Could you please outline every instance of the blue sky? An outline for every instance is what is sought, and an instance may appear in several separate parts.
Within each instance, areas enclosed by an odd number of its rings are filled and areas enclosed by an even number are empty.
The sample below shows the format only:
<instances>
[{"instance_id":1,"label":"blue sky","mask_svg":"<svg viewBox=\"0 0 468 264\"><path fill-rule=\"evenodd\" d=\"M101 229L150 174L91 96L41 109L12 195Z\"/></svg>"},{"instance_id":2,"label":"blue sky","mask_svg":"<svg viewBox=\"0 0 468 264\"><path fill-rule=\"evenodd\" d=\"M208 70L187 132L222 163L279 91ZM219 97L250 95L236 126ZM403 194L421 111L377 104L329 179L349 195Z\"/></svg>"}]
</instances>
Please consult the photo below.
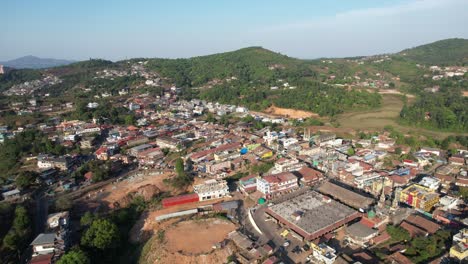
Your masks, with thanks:
<instances>
[{"instance_id":1,"label":"blue sky","mask_svg":"<svg viewBox=\"0 0 468 264\"><path fill-rule=\"evenodd\" d=\"M462 0L316 0L235 0L173 0L169 1L149 0L79 0L74 1L54 0L16 0L2 2L0 10L3 26L0 32L0 60L7 60L26 55L68 59L104 58L114 60L136 57L190 57L238 49L249 46L261 46L291 56L301 58L336 57L366 55L398 51L402 49L442 39L455 37L468 38L468 0Z\"/></svg>"}]
</instances>

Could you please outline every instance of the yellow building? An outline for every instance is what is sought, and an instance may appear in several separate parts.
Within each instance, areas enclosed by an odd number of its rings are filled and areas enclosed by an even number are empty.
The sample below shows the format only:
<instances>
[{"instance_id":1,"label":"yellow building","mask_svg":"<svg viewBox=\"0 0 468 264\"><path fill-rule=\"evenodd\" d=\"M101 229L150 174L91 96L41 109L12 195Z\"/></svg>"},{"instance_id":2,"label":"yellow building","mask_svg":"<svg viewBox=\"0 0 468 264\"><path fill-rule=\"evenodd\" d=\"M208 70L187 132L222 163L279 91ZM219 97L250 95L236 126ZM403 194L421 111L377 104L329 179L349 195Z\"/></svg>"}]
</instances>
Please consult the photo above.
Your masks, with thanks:
<instances>
[{"instance_id":1,"label":"yellow building","mask_svg":"<svg viewBox=\"0 0 468 264\"><path fill-rule=\"evenodd\" d=\"M453 245L450 249L450 256L456 258L461 261L462 260L466 259L468 256L468 229L465 228L455 235L453 237Z\"/></svg>"},{"instance_id":2,"label":"yellow building","mask_svg":"<svg viewBox=\"0 0 468 264\"><path fill-rule=\"evenodd\" d=\"M423 186L417 184L413 184L406 188L401 191L399 201L407 204L415 208L421 209L428 212L439 202L439 194Z\"/></svg>"}]
</instances>

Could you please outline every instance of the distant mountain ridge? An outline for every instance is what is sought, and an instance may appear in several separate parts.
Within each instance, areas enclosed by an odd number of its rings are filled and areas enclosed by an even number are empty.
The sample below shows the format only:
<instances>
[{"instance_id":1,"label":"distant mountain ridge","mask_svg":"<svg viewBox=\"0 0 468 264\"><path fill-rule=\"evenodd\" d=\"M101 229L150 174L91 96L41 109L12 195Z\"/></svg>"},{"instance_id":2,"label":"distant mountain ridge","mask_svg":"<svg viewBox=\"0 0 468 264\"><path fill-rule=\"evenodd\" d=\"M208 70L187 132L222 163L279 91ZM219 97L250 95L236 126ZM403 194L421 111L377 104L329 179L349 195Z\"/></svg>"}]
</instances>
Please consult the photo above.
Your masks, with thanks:
<instances>
[{"instance_id":1,"label":"distant mountain ridge","mask_svg":"<svg viewBox=\"0 0 468 264\"><path fill-rule=\"evenodd\" d=\"M41 58L29 55L15 59L3 62L0 62L0 65L3 65L7 67L19 69L38 69L54 67L67 65L76 62L72 60L55 59L49 58Z\"/></svg>"},{"instance_id":2,"label":"distant mountain ridge","mask_svg":"<svg viewBox=\"0 0 468 264\"><path fill-rule=\"evenodd\" d=\"M468 39L457 38L448 39L442 40L427 44L418 46L413 48L406 49L398 53L406 58L422 64L444 65L457 64L468 64Z\"/></svg>"}]
</instances>

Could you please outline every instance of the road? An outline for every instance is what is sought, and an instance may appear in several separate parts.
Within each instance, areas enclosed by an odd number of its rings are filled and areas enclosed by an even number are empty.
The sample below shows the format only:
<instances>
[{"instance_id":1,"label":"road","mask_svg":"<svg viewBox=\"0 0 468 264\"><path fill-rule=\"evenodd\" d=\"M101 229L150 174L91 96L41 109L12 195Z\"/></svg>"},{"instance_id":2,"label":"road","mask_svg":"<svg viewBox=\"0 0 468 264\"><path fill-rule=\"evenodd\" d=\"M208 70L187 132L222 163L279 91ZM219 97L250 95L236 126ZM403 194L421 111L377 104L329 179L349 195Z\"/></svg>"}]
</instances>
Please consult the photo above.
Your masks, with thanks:
<instances>
[{"instance_id":1,"label":"road","mask_svg":"<svg viewBox=\"0 0 468 264\"><path fill-rule=\"evenodd\" d=\"M253 213L253 218L258 227L262 232L264 234L258 234L258 232L254 231L259 237L259 241L258 241L260 245L266 243L273 244L275 249L277 249L278 254L285 263L299 263L304 260L308 253L293 253L292 250L297 246L301 247L305 244L303 242L297 239L291 237L287 237L291 244L287 247L283 247L283 245L287 240L279 234L284 230L278 225L272 221L266 221L265 211L268 207L264 205L257 207Z\"/></svg>"}]
</instances>

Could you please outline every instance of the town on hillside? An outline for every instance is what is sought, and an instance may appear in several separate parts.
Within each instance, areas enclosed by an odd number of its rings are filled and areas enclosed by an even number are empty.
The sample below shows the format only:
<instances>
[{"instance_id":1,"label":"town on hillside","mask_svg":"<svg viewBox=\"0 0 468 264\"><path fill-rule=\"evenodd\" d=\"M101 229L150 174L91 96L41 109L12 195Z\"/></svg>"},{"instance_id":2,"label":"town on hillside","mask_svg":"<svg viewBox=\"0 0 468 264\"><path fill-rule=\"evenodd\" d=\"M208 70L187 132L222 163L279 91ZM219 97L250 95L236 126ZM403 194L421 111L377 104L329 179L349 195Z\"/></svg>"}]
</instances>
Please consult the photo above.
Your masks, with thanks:
<instances>
[{"instance_id":1,"label":"town on hillside","mask_svg":"<svg viewBox=\"0 0 468 264\"><path fill-rule=\"evenodd\" d=\"M102 107L102 100L90 101L79 106L64 101L60 106L42 105L39 98L11 104L11 110L21 115L28 111L77 112L73 115L54 114L42 123L17 126L4 125L0 127L2 169L6 172L16 171L16 178L2 181L2 214L13 216L13 225L5 233L1 253L9 259L33 264L44 263L63 263L60 259L79 257L85 253L105 262L113 257L105 255L110 252L124 259L140 249L144 263L190 263L195 262L212 263L445 263L465 261L468 255L468 223L466 201L468 195L467 152L466 145L450 142L450 149L411 143L407 136L390 127L377 131L361 131L344 136L330 128L307 125L307 119L296 119L249 111L247 107L196 99L186 100L180 97L180 89L172 86L159 95L133 93L123 86L115 95L102 93L102 97L119 97L115 104ZM6 93L28 94L48 82L58 82L52 76L39 81L14 87ZM105 71L98 74L104 78L125 73ZM147 85L160 82L149 75Z\"/></svg>"}]
</instances>

